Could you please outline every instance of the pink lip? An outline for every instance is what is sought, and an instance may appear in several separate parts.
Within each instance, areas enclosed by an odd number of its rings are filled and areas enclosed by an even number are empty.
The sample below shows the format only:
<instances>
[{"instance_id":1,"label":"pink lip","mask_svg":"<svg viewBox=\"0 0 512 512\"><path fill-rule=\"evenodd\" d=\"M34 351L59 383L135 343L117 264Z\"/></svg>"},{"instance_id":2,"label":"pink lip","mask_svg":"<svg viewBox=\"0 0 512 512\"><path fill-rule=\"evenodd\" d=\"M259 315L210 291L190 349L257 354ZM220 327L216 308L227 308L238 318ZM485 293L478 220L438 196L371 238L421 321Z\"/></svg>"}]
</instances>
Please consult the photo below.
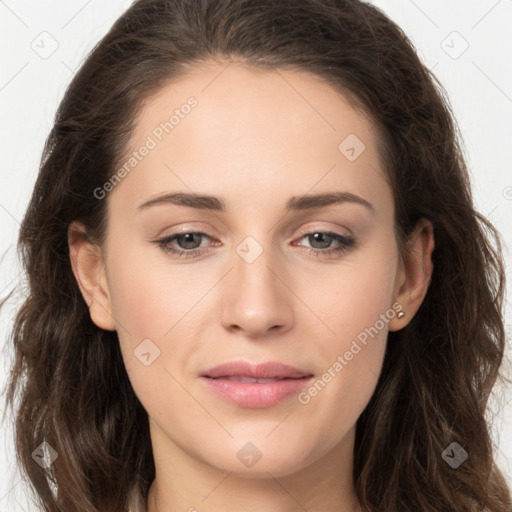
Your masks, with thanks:
<instances>
[{"instance_id":1,"label":"pink lip","mask_svg":"<svg viewBox=\"0 0 512 512\"><path fill-rule=\"evenodd\" d=\"M241 376L257 378L299 378L307 376L312 374L294 367L277 362L269 362L258 364L253 364L243 361L232 361L212 368L204 372L203 376L214 378L230 376Z\"/></svg>"},{"instance_id":2,"label":"pink lip","mask_svg":"<svg viewBox=\"0 0 512 512\"><path fill-rule=\"evenodd\" d=\"M211 391L223 399L242 407L253 408L269 407L275 405L291 395L298 393L307 386L313 375L294 367L276 362L269 362L255 365L242 361L234 361L217 366L205 372L201 377ZM272 382L238 382L233 378L276 379Z\"/></svg>"}]
</instances>

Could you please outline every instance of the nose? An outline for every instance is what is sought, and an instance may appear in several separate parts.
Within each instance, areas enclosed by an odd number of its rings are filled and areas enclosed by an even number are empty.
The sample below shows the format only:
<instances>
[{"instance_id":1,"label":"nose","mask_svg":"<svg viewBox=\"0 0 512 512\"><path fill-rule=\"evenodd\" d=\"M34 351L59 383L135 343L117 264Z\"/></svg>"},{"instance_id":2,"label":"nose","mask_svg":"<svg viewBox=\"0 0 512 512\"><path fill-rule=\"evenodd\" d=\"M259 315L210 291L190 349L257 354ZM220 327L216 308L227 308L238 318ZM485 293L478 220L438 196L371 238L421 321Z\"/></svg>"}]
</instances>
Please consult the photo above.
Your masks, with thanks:
<instances>
[{"instance_id":1,"label":"nose","mask_svg":"<svg viewBox=\"0 0 512 512\"><path fill-rule=\"evenodd\" d=\"M221 320L224 327L231 331L241 331L248 337L254 339L266 336L269 331L283 332L291 328L293 321L293 307L292 302L293 294L286 284L286 273L273 256L270 250L263 250L259 256L253 261L245 257L243 252L234 254L233 260L233 267L224 283L224 296Z\"/></svg>"}]
</instances>

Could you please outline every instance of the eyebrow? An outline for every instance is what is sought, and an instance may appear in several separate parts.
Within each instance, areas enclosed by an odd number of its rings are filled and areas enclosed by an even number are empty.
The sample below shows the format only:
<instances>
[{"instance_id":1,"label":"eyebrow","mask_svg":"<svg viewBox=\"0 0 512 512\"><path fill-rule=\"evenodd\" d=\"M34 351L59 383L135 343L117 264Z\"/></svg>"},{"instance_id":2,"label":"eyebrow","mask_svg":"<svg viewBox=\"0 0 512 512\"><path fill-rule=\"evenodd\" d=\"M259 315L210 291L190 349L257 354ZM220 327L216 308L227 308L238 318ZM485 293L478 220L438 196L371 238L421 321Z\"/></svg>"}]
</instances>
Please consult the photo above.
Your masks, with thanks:
<instances>
[{"instance_id":1,"label":"eyebrow","mask_svg":"<svg viewBox=\"0 0 512 512\"><path fill-rule=\"evenodd\" d=\"M323 193L322 194L294 196L289 199L285 206L285 211L301 211L324 207L335 204L350 203L360 204L365 207L373 213L375 213L375 208L371 203L359 196L348 192ZM227 207L221 198L215 196L194 194L182 192L176 193L168 193L149 200L138 206L138 212L145 210L154 205L171 204L204 210L220 212L225 212Z\"/></svg>"}]
</instances>

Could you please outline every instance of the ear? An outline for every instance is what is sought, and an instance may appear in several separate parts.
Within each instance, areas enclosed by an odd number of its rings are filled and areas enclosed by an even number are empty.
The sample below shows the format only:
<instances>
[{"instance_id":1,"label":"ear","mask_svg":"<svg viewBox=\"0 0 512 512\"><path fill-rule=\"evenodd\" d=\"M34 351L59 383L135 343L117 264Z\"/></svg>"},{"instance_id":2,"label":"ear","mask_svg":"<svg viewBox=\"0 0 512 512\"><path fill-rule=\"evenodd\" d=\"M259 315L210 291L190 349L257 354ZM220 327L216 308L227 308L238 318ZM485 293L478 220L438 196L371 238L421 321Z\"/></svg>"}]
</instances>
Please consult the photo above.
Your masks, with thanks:
<instances>
[{"instance_id":1,"label":"ear","mask_svg":"<svg viewBox=\"0 0 512 512\"><path fill-rule=\"evenodd\" d=\"M400 266L395 285L395 299L401 306L401 310L406 314L402 318L394 317L389 323L389 331L396 331L406 326L417 312L423 301L428 289L433 271L432 255L435 245L432 223L423 217L416 225L408 240L407 247Z\"/></svg>"},{"instance_id":2,"label":"ear","mask_svg":"<svg viewBox=\"0 0 512 512\"><path fill-rule=\"evenodd\" d=\"M72 222L68 229L68 242L72 269L81 292L89 308L91 319L99 328L115 331L115 322L112 313L111 302L107 283L101 246L91 244L88 240L84 226L78 222Z\"/></svg>"}]
</instances>

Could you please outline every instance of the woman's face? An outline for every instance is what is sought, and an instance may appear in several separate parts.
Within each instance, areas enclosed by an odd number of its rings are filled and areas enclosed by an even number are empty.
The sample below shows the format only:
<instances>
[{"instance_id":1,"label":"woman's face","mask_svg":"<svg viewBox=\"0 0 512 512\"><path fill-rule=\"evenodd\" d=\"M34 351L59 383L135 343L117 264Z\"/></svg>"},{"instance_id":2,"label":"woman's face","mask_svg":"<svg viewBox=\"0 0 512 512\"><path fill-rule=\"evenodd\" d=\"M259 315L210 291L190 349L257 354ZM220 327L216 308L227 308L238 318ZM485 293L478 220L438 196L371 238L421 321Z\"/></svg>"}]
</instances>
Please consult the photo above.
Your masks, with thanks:
<instances>
[{"instance_id":1,"label":"woman's face","mask_svg":"<svg viewBox=\"0 0 512 512\"><path fill-rule=\"evenodd\" d=\"M339 93L306 73L253 71L234 63L197 68L164 88L144 104L132 138L122 179L101 200L108 201L108 229L102 271L105 296L97 295L90 313L98 326L117 330L127 372L136 394L149 414L154 452L169 457L178 453L229 473L281 476L304 468L330 453L350 457L356 422L374 392L383 361L388 330L401 329L415 312L408 309L405 291L407 272L399 261L393 223L394 203L376 147L378 138L367 120ZM254 366L274 361L298 369L294 375L269 367L254 375L245 367L211 371L215 366L240 361ZM241 375L267 377L269 382L240 382ZM395 316L402 306L407 315L402 321ZM180 193L174 200L164 196Z\"/></svg>"}]
</instances>

